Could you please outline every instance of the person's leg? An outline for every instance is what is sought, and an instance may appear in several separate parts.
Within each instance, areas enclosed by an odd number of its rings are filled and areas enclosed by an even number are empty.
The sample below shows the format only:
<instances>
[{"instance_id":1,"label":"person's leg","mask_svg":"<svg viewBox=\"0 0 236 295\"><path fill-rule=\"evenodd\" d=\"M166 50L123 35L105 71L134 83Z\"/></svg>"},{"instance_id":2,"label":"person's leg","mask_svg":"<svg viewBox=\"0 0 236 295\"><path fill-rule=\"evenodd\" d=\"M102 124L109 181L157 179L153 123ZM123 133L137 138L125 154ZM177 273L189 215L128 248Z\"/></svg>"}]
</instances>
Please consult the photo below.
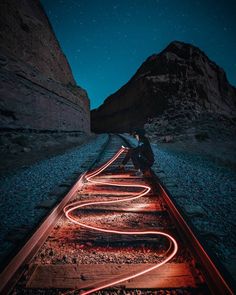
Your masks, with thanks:
<instances>
[{"instance_id":1,"label":"person's leg","mask_svg":"<svg viewBox=\"0 0 236 295\"><path fill-rule=\"evenodd\" d=\"M141 169L140 164L139 158L137 153L133 152L131 155L131 159L133 163L134 167L134 168L138 170L139 169Z\"/></svg>"},{"instance_id":2,"label":"person's leg","mask_svg":"<svg viewBox=\"0 0 236 295\"><path fill-rule=\"evenodd\" d=\"M147 168L147 163L143 158L139 158L139 163L140 169L143 173Z\"/></svg>"},{"instance_id":3,"label":"person's leg","mask_svg":"<svg viewBox=\"0 0 236 295\"><path fill-rule=\"evenodd\" d=\"M126 153L126 154L122 162L122 165L126 165L126 163L130 160L132 152L132 151L130 148Z\"/></svg>"},{"instance_id":4,"label":"person's leg","mask_svg":"<svg viewBox=\"0 0 236 295\"><path fill-rule=\"evenodd\" d=\"M139 169L138 156L137 152L133 149L129 149L126 154L124 159L123 160L121 165L123 169L124 165L126 165L129 160L131 159L133 164L135 168L135 169Z\"/></svg>"},{"instance_id":5,"label":"person's leg","mask_svg":"<svg viewBox=\"0 0 236 295\"><path fill-rule=\"evenodd\" d=\"M122 165L124 165L131 159L135 169L140 170L143 172L147 169L151 167L152 163L150 164L146 158L142 157L140 157L138 152L134 149L129 149L123 161L122 160Z\"/></svg>"},{"instance_id":6,"label":"person's leg","mask_svg":"<svg viewBox=\"0 0 236 295\"><path fill-rule=\"evenodd\" d=\"M143 157L141 157L140 160L140 168L143 173L148 172L150 172L150 169L153 164L153 162L151 162L145 158Z\"/></svg>"}]
</instances>

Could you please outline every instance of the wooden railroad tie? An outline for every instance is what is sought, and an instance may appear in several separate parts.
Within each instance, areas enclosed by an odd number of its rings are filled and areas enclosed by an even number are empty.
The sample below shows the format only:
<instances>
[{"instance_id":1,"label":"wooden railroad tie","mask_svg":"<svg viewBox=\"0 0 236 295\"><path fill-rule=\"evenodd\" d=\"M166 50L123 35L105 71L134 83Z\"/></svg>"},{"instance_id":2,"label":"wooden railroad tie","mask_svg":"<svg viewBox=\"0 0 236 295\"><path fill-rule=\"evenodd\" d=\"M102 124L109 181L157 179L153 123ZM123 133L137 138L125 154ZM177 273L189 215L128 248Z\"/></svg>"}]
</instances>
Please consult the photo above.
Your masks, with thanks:
<instances>
[{"instance_id":1,"label":"wooden railroad tie","mask_svg":"<svg viewBox=\"0 0 236 295\"><path fill-rule=\"evenodd\" d=\"M61 265L32 265L32 270L26 285L27 288L77 288L79 289L96 287L102 284L110 282L114 280L120 279L130 274L134 274L149 267L156 265L154 264L79 264L81 265L73 264L65 264ZM127 288L156 288L154 289L163 288L173 288L190 287L194 288L198 285L193 277L196 277L193 271L187 263L167 263L161 267L139 277L121 283L118 285Z\"/></svg>"}]
</instances>

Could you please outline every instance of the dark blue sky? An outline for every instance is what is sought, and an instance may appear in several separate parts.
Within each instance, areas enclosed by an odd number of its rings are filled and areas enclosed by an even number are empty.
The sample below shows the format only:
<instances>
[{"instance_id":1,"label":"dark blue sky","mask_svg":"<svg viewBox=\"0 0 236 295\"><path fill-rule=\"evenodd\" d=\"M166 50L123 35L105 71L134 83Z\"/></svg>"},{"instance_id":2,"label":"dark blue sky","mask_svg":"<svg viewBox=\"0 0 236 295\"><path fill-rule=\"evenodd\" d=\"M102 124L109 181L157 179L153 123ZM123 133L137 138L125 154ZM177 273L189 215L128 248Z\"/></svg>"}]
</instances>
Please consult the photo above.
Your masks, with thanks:
<instances>
[{"instance_id":1,"label":"dark blue sky","mask_svg":"<svg viewBox=\"0 0 236 295\"><path fill-rule=\"evenodd\" d=\"M107 96L115 92L131 78L141 64L153 53L160 53L173 39L193 44L202 50L214 61L225 70L230 83L236 86L236 0L230 0L143 0L122 0L118 1L108 0L41 0L63 50L69 62L78 85L87 90L91 103L91 109L99 106Z\"/></svg>"}]
</instances>

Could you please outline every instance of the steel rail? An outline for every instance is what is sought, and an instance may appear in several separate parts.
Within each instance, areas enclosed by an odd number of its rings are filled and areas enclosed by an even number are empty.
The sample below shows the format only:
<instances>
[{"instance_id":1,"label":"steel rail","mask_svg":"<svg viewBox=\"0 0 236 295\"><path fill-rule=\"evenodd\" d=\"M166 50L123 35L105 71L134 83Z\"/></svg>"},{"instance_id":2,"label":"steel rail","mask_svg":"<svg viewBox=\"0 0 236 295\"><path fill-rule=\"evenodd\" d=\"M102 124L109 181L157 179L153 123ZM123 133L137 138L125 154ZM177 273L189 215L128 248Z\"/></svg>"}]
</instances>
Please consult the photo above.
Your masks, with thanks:
<instances>
[{"instance_id":1,"label":"steel rail","mask_svg":"<svg viewBox=\"0 0 236 295\"><path fill-rule=\"evenodd\" d=\"M209 288L212 294L233 295L234 293L232 289L226 281L226 280L204 248L203 246L197 238L190 226L186 221L174 203L164 186L159 183L161 195L165 201L167 205L170 210L172 216L173 216L181 231L181 235L184 236L188 243L191 247L193 251L192 252L195 257L197 261L199 261L202 266L201 270Z\"/></svg>"},{"instance_id":2,"label":"steel rail","mask_svg":"<svg viewBox=\"0 0 236 295\"><path fill-rule=\"evenodd\" d=\"M152 170L152 172L154 183L159 187L161 194L169 209L171 215L177 225L177 228L190 247L193 255L203 268L200 269L202 271L207 284L212 294L234 294L233 290L217 267L214 262L209 256L204 248L197 238L191 225L185 220L185 216L181 212L181 211L172 199L171 195L155 174ZM38 234L35 233L25 245L12 260L0 275L0 293L5 295L13 288L20 275L18 272L22 274L22 265L26 265L42 245L55 224L55 222L63 213L63 209L68 202L80 187L85 180L86 171L80 177L64 198L62 201L67 197L69 199L62 204L61 203L56 206L38 229ZM98 156L89 168L90 171L105 151L110 139L110 135ZM130 146L129 141L122 136L120 136L128 146ZM49 219L48 224L44 226L47 230L43 229L43 224ZM93 174L96 170L87 175ZM50 215L51 217L51 227L50 224ZM88 292L83 294L89 294Z\"/></svg>"},{"instance_id":3,"label":"steel rail","mask_svg":"<svg viewBox=\"0 0 236 295\"><path fill-rule=\"evenodd\" d=\"M184 214L174 201L170 193L152 169L151 171L154 182L158 185L161 195L165 201L168 207L172 217L178 226L177 228L182 237L187 241L189 245L193 255L196 259L196 261L199 261L202 266L201 270L208 286L213 295L217 294L221 295L231 295L235 294L233 290L233 286L229 283L223 275L224 270L221 272L214 261L208 254L199 240L196 236L194 232L193 226L188 222L186 222ZM130 146L130 143L126 137L119 135L126 143L126 144Z\"/></svg>"},{"instance_id":4,"label":"steel rail","mask_svg":"<svg viewBox=\"0 0 236 295\"><path fill-rule=\"evenodd\" d=\"M109 201L102 201L90 202L82 204L79 202L77 202L70 204L64 208L65 216L72 222L83 227L97 231L105 233L117 234L126 235L159 235L163 236L168 239L170 243L169 249L173 243L173 248L171 253L160 262L153 266L145 269L134 274L126 276L108 283L105 283L92 289L84 292L80 295L87 295L100 290L113 286L125 281L135 278L151 271L163 265L168 262L174 257L178 250L178 246L176 240L169 234L165 232L152 230L146 231L133 231L111 230L110 229L93 226L88 225L82 222L78 221L79 220L70 213L76 210L89 206L93 205L102 204L111 204L130 201L133 200L138 199L148 194L152 187L142 184L134 184L114 182L93 180L93 178L97 176L113 163L125 150L125 148L121 148L113 157L100 167L94 171L85 175L86 180L93 183L98 184L106 184L104 185L123 187L141 188L144 189L140 192L138 192L136 196ZM68 294L71 292L67 292L63 294Z\"/></svg>"},{"instance_id":5,"label":"steel rail","mask_svg":"<svg viewBox=\"0 0 236 295\"><path fill-rule=\"evenodd\" d=\"M18 252L3 270L0 274L0 294L4 295L9 293L18 281L24 270L25 265L30 262L30 261L43 244L45 241L48 235L53 228L56 222L63 214L63 209L70 200L74 197L76 193L82 186L84 184L86 171L82 174L81 174L75 183L59 204L56 205L45 219L33 234ZM95 159L89 167L89 169L92 169L94 165L98 162L101 157L106 149L110 141L111 135L109 134L106 141L102 146L101 150Z\"/></svg>"}]
</instances>

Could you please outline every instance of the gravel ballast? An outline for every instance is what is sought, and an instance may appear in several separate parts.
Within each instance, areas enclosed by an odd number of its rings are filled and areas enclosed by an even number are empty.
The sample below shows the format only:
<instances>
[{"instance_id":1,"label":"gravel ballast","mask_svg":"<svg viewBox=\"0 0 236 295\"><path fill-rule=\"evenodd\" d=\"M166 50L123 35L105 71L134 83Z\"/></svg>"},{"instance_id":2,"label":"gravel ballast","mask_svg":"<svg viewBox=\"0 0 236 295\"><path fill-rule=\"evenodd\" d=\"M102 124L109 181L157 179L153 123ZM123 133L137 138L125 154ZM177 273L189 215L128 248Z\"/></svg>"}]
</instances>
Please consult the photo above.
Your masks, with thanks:
<instances>
[{"instance_id":1,"label":"gravel ballast","mask_svg":"<svg viewBox=\"0 0 236 295\"><path fill-rule=\"evenodd\" d=\"M20 170L13 175L0 178L0 188L1 196L0 203L1 207L0 224L0 261L6 257L14 248L21 239L32 231L47 213L50 210L39 205L46 202L55 201L55 195L53 200L50 193L64 181L74 173L78 173L85 170L92 160L96 158L97 154L107 139L107 135L100 135L93 140L79 147L68 151L61 155L55 156L35 164L28 168Z\"/></svg>"},{"instance_id":2,"label":"gravel ballast","mask_svg":"<svg viewBox=\"0 0 236 295\"><path fill-rule=\"evenodd\" d=\"M236 240L236 233L234 229L236 224L235 211L236 199L235 201L236 185L236 174L229 168L217 165L208 159L194 154L190 155L183 152L172 152L163 150L154 145L153 148L155 155L156 163L153 168L157 171L161 179L177 202L191 218L192 222L201 235L206 237L208 245L214 253L219 257L221 261L229 261L236 258L234 252Z\"/></svg>"},{"instance_id":3,"label":"gravel ballast","mask_svg":"<svg viewBox=\"0 0 236 295\"><path fill-rule=\"evenodd\" d=\"M212 253L219 258L219 261L223 263L235 279L235 273L236 258L234 249L236 248L236 230L235 232L236 220L235 212L236 204L236 174L235 170L215 162L214 160L209 157L189 152L168 150L157 144L151 144L155 155L155 162L152 168L170 193L174 200L190 219L200 236L204 241ZM128 140L137 145L136 140L130 136L126 136Z\"/></svg>"},{"instance_id":4,"label":"gravel ballast","mask_svg":"<svg viewBox=\"0 0 236 295\"><path fill-rule=\"evenodd\" d=\"M236 222L235 211L236 179L236 175L235 171L222 165L216 163L209 158L192 153L187 153L179 151L167 150L159 145L153 144L152 146L155 154L155 162L152 168L166 187L175 201L183 210L189 218L201 237L212 251L234 276L235 272L236 258L234 252L236 240L235 228ZM84 163L88 158L95 158L98 151L106 140L107 135L101 135L96 139L90 142L77 149L70 150L62 155L45 160L26 169L18 171L16 174L0 179L1 200L0 241L0 260L13 248L17 242L17 236L19 232L28 232L34 228L45 215L46 210L38 207L41 202L51 200L50 192L72 174L76 172L86 170ZM127 138L136 144L136 140L128 136Z\"/></svg>"}]
</instances>

